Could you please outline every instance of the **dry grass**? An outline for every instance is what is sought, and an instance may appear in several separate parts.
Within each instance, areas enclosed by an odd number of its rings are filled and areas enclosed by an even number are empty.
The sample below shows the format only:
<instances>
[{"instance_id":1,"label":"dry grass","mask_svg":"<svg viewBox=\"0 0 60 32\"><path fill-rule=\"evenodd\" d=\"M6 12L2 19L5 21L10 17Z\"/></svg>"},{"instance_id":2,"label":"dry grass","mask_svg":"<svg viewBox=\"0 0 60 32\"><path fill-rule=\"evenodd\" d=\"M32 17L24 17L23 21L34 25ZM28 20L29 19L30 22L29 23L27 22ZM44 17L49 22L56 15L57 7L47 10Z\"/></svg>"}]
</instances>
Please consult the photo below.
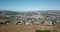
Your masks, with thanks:
<instances>
[{"instance_id":1,"label":"dry grass","mask_svg":"<svg viewBox=\"0 0 60 32\"><path fill-rule=\"evenodd\" d=\"M4 22L8 19L1 18L0 17L0 22Z\"/></svg>"},{"instance_id":2,"label":"dry grass","mask_svg":"<svg viewBox=\"0 0 60 32\"><path fill-rule=\"evenodd\" d=\"M49 26L37 25L2 25L0 28L0 32L35 32L37 30L48 30L58 32L60 32L60 26L56 27L58 26Z\"/></svg>"}]
</instances>

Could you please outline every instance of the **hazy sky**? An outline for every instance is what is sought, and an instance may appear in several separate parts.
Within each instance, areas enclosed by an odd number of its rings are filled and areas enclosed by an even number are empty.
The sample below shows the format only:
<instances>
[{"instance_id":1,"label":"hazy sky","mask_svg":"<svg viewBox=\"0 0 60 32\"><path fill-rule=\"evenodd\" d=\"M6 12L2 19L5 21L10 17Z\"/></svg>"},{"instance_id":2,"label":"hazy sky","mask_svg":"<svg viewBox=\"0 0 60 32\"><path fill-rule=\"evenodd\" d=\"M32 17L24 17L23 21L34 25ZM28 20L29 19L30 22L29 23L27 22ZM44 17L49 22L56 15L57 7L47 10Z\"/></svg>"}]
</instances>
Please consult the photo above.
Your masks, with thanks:
<instances>
[{"instance_id":1,"label":"hazy sky","mask_svg":"<svg viewBox=\"0 0 60 32\"><path fill-rule=\"evenodd\" d=\"M43 10L60 10L60 0L0 0L0 10L6 10L19 11L30 11Z\"/></svg>"}]
</instances>

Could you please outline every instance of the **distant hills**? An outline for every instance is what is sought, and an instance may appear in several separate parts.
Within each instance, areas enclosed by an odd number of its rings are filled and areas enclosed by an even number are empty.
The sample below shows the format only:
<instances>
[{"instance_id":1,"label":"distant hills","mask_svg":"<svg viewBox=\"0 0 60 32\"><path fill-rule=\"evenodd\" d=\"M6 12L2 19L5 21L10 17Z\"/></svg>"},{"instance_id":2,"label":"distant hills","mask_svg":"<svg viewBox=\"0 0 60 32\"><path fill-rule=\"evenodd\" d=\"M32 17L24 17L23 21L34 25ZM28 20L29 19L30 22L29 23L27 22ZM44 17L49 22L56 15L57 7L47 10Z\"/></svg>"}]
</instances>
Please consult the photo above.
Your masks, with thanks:
<instances>
[{"instance_id":1,"label":"distant hills","mask_svg":"<svg viewBox=\"0 0 60 32\"><path fill-rule=\"evenodd\" d=\"M22 15L27 14L25 15L30 15L30 16L34 14L38 14L35 12L38 12L42 14L43 15L47 15L52 13L55 14L60 14L60 10L52 10L40 11L35 11L31 12L33 11L27 12L22 12L10 11L5 11L7 10L4 11L0 10L0 15Z\"/></svg>"},{"instance_id":2,"label":"distant hills","mask_svg":"<svg viewBox=\"0 0 60 32\"><path fill-rule=\"evenodd\" d=\"M0 15L14 15L21 14L19 12L11 11L5 11L7 10L4 11L0 10Z\"/></svg>"}]
</instances>

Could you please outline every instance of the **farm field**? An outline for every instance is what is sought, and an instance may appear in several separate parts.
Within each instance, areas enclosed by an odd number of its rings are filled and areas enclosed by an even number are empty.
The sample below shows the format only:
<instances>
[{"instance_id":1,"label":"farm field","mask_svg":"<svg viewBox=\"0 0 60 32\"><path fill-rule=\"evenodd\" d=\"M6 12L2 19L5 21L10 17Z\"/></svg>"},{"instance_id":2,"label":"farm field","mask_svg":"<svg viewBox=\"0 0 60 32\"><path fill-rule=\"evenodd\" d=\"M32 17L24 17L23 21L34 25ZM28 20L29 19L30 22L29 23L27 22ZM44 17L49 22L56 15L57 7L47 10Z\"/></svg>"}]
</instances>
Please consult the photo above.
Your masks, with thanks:
<instances>
[{"instance_id":1,"label":"farm field","mask_svg":"<svg viewBox=\"0 0 60 32\"><path fill-rule=\"evenodd\" d=\"M10 25L0 25L0 32L36 32L36 30L48 30L52 32L60 32L60 26L50 26L38 25L14 25L8 24Z\"/></svg>"}]
</instances>

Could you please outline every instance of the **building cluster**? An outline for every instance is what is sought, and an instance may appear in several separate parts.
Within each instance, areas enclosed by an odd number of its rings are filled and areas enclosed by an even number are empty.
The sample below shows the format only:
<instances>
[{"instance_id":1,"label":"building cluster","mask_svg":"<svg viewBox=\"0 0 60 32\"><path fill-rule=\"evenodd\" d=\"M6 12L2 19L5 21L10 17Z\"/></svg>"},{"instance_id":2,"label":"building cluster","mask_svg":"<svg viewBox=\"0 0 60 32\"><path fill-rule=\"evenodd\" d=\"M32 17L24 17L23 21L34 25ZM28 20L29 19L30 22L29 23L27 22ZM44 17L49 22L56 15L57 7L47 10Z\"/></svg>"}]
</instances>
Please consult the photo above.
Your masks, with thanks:
<instances>
[{"instance_id":1,"label":"building cluster","mask_svg":"<svg viewBox=\"0 0 60 32\"><path fill-rule=\"evenodd\" d=\"M41 15L41 13L36 14L38 15L27 16L23 15L19 15L19 18L18 16L12 17L14 19L10 19L4 22L6 24L15 24L28 25L60 25L60 21L59 16L53 14L45 16L43 15Z\"/></svg>"}]
</instances>

